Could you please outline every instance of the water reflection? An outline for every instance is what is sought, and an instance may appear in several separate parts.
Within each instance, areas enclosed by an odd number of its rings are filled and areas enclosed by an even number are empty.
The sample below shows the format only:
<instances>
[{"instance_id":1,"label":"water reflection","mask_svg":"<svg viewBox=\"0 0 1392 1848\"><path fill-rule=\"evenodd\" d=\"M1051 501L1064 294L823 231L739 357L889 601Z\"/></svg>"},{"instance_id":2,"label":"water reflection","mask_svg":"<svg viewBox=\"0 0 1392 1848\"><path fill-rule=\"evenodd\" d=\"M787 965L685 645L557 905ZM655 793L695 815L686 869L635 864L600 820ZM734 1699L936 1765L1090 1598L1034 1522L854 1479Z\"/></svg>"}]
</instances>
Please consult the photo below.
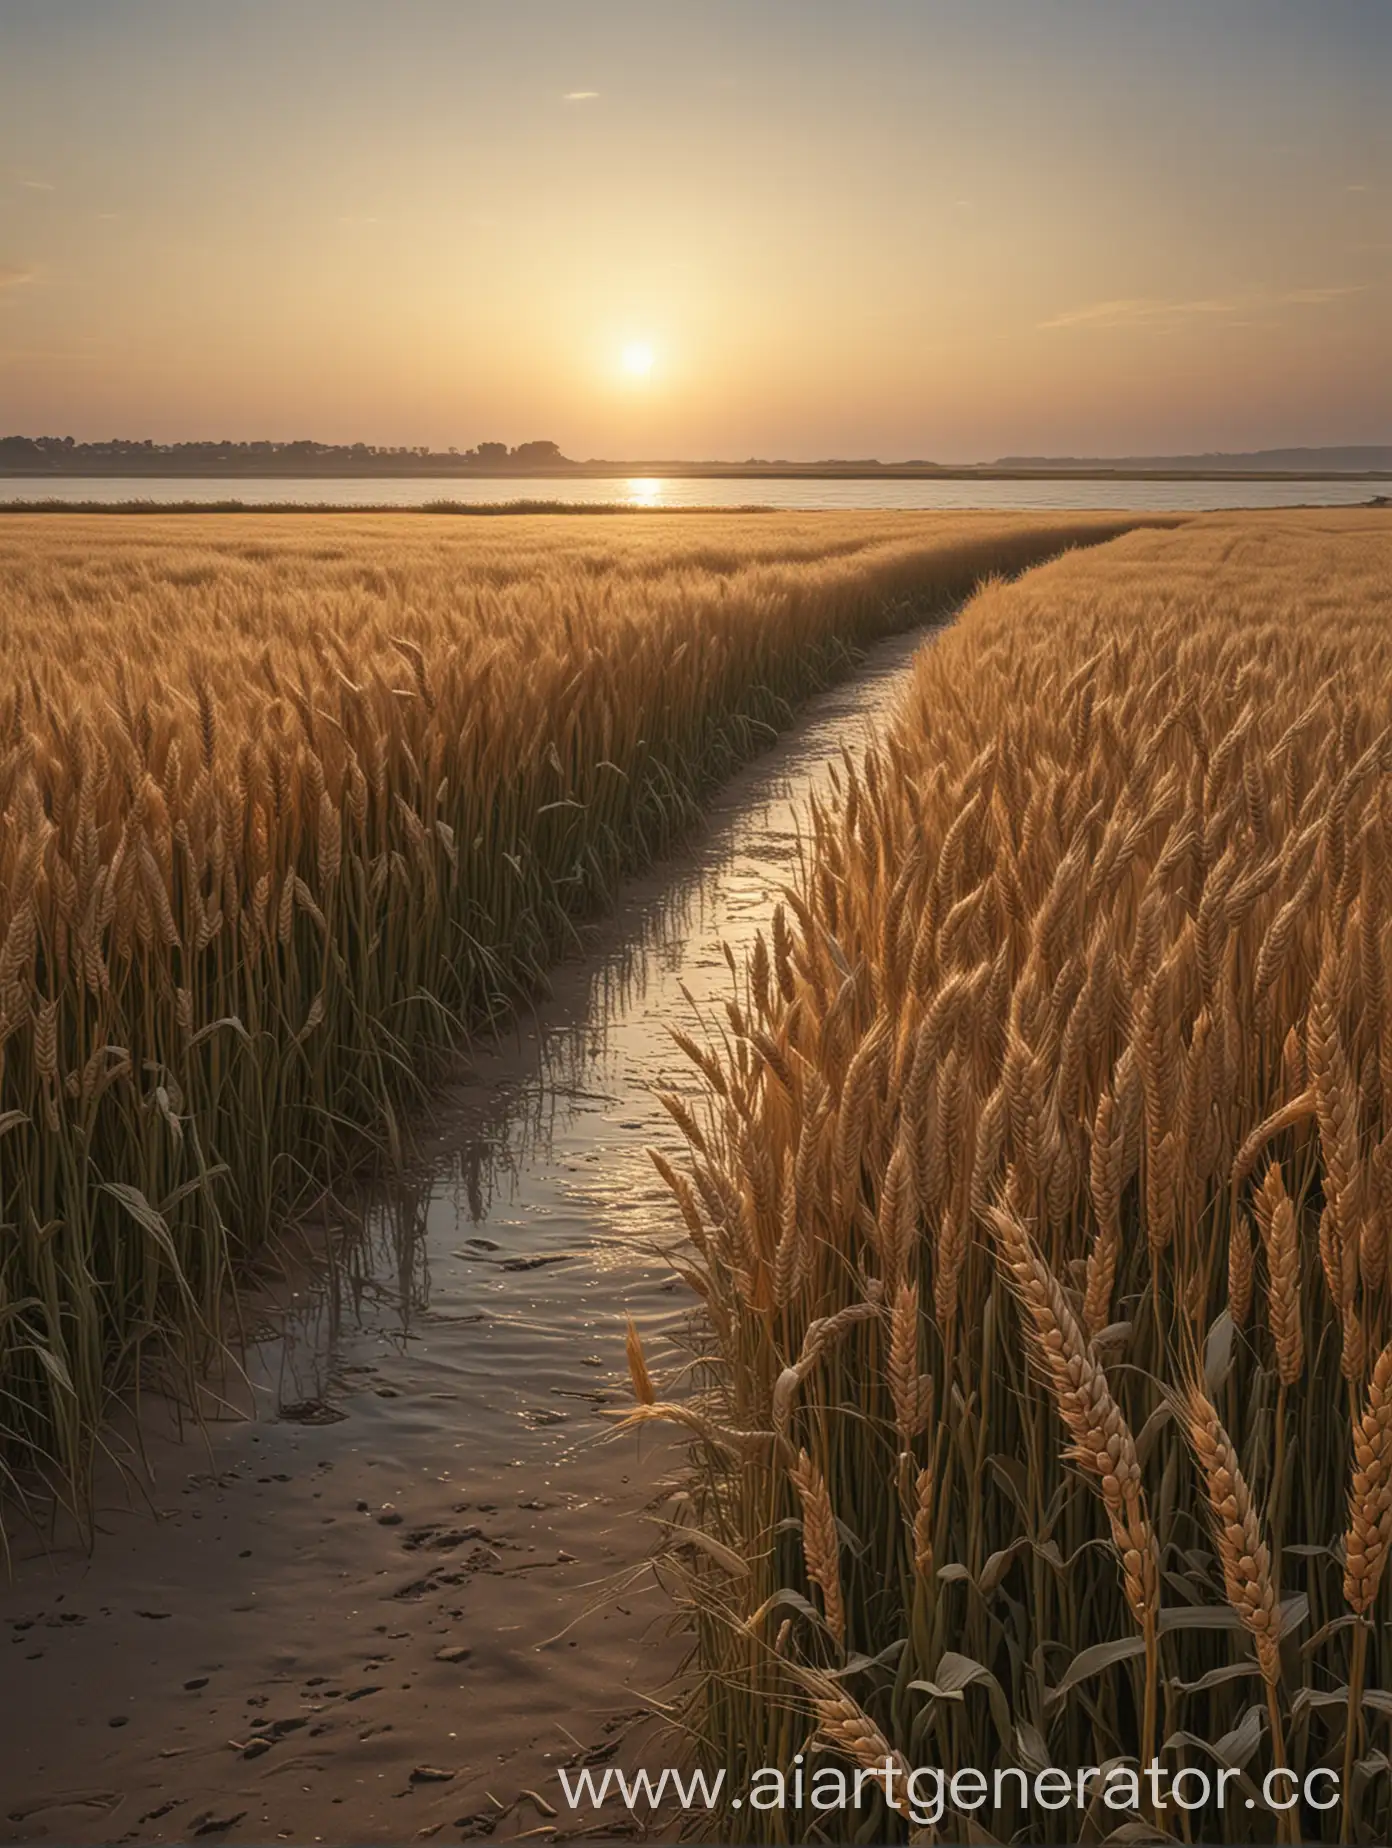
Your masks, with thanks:
<instances>
[{"instance_id":1,"label":"water reflection","mask_svg":"<svg viewBox=\"0 0 1392 1848\"><path fill-rule=\"evenodd\" d=\"M1351 477L1335 480L1174 480L911 478L834 479L809 477L672 477L610 478L571 476L548 478L496 477L241 479L130 477L9 477L0 482L0 504L52 500L69 503L141 500L157 503L241 501L254 504L395 507L494 504L524 501L585 505L621 503L647 507L765 507L783 510L954 510L977 509L1036 511L1124 509L1149 511L1364 504L1387 491L1387 479Z\"/></svg>"},{"instance_id":2,"label":"water reflection","mask_svg":"<svg viewBox=\"0 0 1392 1848\"><path fill-rule=\"evenodd\" d=\"M260 1383L276 1407L349 1400L364 1392L411 1395L418 1420L430 1402L449 1403L452 1429L464 1418L474 1450L516 1446L519 1417L534 1436L573 1423L567 1410L543 1403L577 1396L577 1363L621 1375L623 1316L635 1316L659 1366L685 1306L665 1253L679 1236L669 1200L645 1152L649 1144L676 1154L680 1142L655 1093L694 1090L692 1070L670 1036L673 1025L691 1030L732 991L724 945L739 953L769 924L778 891L794 875L804 804L830 777L829 759L845 744L860 744L921 638L908 636L884 645L855 682L824 697L811 721L726 787L701 836L674 862L628 885L618 912L595 929L589 952L555 971L552 993L494 1042L477 1048L469 1075L445 1094L415 1173L370 1203L359 1237L344 1242L316 1289L301 1297L280 1339L259 1350Z\"/></svg>"}]
</instances>

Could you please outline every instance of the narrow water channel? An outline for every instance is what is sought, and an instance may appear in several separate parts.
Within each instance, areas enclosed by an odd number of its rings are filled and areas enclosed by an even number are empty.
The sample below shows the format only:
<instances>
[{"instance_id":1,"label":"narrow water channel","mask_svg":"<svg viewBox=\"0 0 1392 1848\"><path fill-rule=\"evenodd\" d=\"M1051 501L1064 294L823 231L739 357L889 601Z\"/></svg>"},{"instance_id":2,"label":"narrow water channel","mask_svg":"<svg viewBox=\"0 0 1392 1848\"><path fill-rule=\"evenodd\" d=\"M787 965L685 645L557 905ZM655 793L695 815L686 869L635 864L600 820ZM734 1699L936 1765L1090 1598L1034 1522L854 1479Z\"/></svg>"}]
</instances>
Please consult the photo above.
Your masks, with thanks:
<instances>
[{"instance_id":1,"label":"narrow water channel","mask_svg":"<svg viewBox=\"0 0 1392 1848\"><path fill-rule=\"evenodd\" d=\"M564 1812L555 1768L571 1762L678 1762L661 1741L662 1700L683 1653L646 1562L677 1453L657 1439L609 1438L604 1411L627 1404L622 1319L634 1315L660 1375L669 1334L690 1306L655 1245L674 1236L673 1213L643 1149L675 1142L654 1092L691 1082L668 1028L730 991L722 941L739 952L768 921L796 858L798 816L842 745L857 748L905 679L922 631L881 644L852 681L812 702L800 723L716 796L706 823L680 854L626 886L616 911L554 976L551 995L472 1062L440 1100L410 1180L376 1205L329 1275L302 1277L253 1333L247 1364L255 1417L228 1414L183 1439L143 1430L154 1483L142 1494L107 1471L93 1553L15 1535L13 1583L0 1591L5 1698L0 1740L0 1841L374 1841L581 1834L596 1818Z\"/></svg>"}]
</instances>

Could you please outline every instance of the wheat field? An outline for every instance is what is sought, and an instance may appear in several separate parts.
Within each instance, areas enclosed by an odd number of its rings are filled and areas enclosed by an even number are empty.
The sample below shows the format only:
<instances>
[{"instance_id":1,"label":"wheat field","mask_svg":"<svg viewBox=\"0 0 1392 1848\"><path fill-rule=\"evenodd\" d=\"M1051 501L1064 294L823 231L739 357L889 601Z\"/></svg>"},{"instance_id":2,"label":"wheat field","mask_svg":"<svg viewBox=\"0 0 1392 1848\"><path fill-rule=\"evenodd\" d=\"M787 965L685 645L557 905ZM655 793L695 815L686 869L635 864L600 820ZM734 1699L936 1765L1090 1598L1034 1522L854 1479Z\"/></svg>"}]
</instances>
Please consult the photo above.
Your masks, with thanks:
<instances>
[{"instance_id":1,"label":"wheat field","mask_svg":"<svg viewBox=\"0 0 1392 1848\"><path fill-rule=\"evenodd\" d=\"M983 591L917 662L911 691L871 750L840 765L835 794L808 814L801 873L717 1019L687 1039L693 1084L667 1100L689 1159L656 1155L691 1243L685 1271L699 1301L694 1396L662 1397L633 1338L634 1420L677 1417L693 1432L693 1493L667 1563L694 1636L696 1673L684 1712L703 1760L742 1778L795 1760L956 1768L1197 1764L1233 1772L1226 1805L1156 1815L1143 1783L1133 1805L1000 1814L949 1813L926 1839L1122 1839L1388 1839L1392 1669L1386 1558L1392 1531L1392 942L1392 526L1375 512L1210 516L1173 531L1140 531ZM728 1810L717 1835L881 1839L915 1830L902 1797L876 1814ZM1255 1804L1262 1776L1282 1766L1338 1772L1347 1803L1274 1816Z\"/></svg>"},{"instance_id":2,"label":"wheat field","mask_svg":"<svg viewBox=\"0 0 1392 1848\"><path fill-rule=\"evenodd\" d=\"M435 1058L526 992L626 869L658 853L693 815L703 791L789 719L795 701L851 664L857 645L967 594L979 578L1118 531L1123 519L989 516L468 518L290 514L276 515L4 515L0 531L0 1485L23 1492L37 1469L78 1503L112 1398L145 1380L186 1391L235 1324L235 1276L283 1222L374 1146L395 1151Z\"/></svg>"}]
</instances>

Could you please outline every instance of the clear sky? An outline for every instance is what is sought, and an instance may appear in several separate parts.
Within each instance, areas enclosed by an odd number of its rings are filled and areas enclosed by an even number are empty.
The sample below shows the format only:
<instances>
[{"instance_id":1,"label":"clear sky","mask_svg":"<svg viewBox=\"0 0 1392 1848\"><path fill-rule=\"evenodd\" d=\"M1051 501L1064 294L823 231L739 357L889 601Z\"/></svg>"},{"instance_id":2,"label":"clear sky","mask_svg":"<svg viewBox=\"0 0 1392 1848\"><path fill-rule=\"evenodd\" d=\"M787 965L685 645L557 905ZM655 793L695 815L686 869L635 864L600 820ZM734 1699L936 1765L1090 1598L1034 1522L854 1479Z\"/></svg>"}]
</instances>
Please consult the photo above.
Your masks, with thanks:
<instances>
[{"instance_id":1,"label":"clear sky","mask_svg":"<svg viewBox=\"0 0 1392 1848\"><path fill-rule=\"evenodd\" d=\"M553 438L572 456L978 459L1006 453L1121 453L1392 440L1392 0L389 0L0 0L0 433L351 440L440 445Z\"/></svg>"}]
</instances>

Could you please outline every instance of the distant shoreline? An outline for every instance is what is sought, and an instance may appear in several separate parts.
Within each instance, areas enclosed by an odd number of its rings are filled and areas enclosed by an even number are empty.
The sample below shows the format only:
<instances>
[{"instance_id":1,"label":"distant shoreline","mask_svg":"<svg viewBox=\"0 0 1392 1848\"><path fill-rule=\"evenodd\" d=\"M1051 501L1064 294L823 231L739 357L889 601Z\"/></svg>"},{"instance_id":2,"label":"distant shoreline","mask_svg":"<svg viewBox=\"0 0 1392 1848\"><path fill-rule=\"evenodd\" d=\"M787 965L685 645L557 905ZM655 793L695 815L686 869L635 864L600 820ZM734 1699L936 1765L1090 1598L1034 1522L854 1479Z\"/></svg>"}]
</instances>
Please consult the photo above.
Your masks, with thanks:
<instances>
[{"instance_id":1,"label":"distant shoreline","mask_svg":"<svg viewBox=\"0 0 1392 1848\"><path fill-rule=\"evenodd\" d=\"M1156 469L940 467L895 465L837 467L813 464L704 464L649 462L555 465L533 469L490 467L392 467L381 458L374 467L274 467L218 471L215 478L231 486L254 480L468 480L527 481L667 479L827 480L1198 482L1371 482L1392 481L1392 469L1341 470ZM87 467L38 471L32 468L0 468L0 483L11 480L210 480L209 470L164 467L143 469Z\"/></svg>"},{"instance_id":2,"label":"distant shoreline","mask_svg":"<svg viewBox=\"0 0 1392 1848\"><path fill-rule=\"evenodd\" d=\"M581 502L551 499L469 502L444 499L424 503L316 501L254 501L241 499L161 501L150 499L100 500L0 500L0 516L29 514L138 515L242 514L253 515L459 515L493 517L517 515L753 515L769 515L821 511L781 509L765 503L682 505L651 505L626 501ZM897 512L893 509L856 509L851 512ZM951 512L997 511L990 509L955 509Z\"/></svg>"},{"instance_id":3,"label":"distant shoreline","mask_svg":"<svg viewBox=\"0 0 1392 1848\"><path fill-rule=\"evenodd\" d=\"M426 502L258 501L237 499L161 501L150 499L98 500L0 500L0 520L18 515L143 516L225 515L230 516L328 516L474 517L623 515L677 517L695 515L833 518L881 514L898 519L930 514L949 516L1006 513L1034 514L1136 511L1140 517L1172 515L1181 520L1226 512L1261 516L1272 513L1382 511L1392 505L1392 497L1379 495L1359 502L1327 503L1294 500L1263 506L1243 505L1165 509L1084 509L998 508L987 506L936 508L800 508L753 502L729 504L654 504L626 501L513 500L472 502L444 499Z\"/></svg>"}]
</instances>

